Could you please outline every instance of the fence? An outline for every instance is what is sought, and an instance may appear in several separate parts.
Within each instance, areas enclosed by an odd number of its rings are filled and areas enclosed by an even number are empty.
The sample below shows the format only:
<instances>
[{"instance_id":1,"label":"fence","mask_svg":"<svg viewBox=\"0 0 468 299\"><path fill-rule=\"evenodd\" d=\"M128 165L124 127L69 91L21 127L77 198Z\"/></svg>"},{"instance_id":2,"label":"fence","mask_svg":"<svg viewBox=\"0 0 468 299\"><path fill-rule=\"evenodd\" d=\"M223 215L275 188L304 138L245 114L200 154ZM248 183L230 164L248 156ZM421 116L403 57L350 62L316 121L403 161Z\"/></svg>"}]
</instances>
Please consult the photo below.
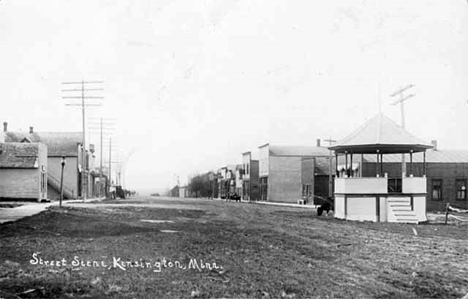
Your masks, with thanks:
<instances>
[{"instance_id":1,"label":"fence","mask_svg":"<svg viewBox=\"0 0 468 299\"><path fill-rule=\"evenodd\" d=\"M468 210L452 206L448 203L447 203L445 211L445 224L449 223L448 222L449 217L450 217L460 222L461 224L468 225Z\"/></svg>"}]
</instances>

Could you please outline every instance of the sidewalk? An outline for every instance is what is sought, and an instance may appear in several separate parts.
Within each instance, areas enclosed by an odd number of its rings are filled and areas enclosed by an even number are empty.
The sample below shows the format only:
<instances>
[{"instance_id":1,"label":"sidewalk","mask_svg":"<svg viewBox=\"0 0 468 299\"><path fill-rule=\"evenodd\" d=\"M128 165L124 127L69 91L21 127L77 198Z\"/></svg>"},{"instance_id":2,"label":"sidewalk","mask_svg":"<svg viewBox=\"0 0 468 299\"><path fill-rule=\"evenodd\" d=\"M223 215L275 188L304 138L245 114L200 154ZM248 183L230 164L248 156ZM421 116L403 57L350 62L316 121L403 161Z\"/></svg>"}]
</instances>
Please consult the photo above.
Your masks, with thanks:
<instances>
[{"instance_id":1,"label":"sidewalk","mask_svg":"<svg viewBox=\"0 0 468 299\"><path fill-rule=\"evenodd\" d=\"M251 201L250 203L260 204L269 205L281 206L290 207L302 208L315 209L315 206L313 205L302 205L290 203L280 203L276 202L258 201ZM245 202L250 202L248 201L242 201Z\"/></svg>"},{"instance_id":2,"label":"sidewalk","mask_svg":"<svg viewBox=\"0 0 468 299\"><path fill-rule=\"evenodd\" d=\"M242 203L250 203L257 204L270 205L281 206L290 207L303 208L316 209L315 205L303 205L291 203L270 202L266 201L255 201L241 200ZM215 198L211 199L213 200L220 201L226 201L225 199Z\"/></svg>"},{"instance_id":3,"label":"sidewalk","mask_svg":"<svg viewBox=\"0 0 468 299\"><path fill-rule=\"evenodd\" d=\"M24 203L16 202L14 203L22 204L21 206L13 208L0 208L0 223L11 222L18 220L25 217L32 216L46 210L51 206L55 205L58 206L60 201L52 201L54 202L38 203L34 203L28 202ZM62 202L62 205L66 205L69 203L83 202L83 199L78 199L74 200L67 200ZM92 202L99 201L103 200L105 198L90 198L86 199L86 203Z\"/></svg>"}]
</instances>

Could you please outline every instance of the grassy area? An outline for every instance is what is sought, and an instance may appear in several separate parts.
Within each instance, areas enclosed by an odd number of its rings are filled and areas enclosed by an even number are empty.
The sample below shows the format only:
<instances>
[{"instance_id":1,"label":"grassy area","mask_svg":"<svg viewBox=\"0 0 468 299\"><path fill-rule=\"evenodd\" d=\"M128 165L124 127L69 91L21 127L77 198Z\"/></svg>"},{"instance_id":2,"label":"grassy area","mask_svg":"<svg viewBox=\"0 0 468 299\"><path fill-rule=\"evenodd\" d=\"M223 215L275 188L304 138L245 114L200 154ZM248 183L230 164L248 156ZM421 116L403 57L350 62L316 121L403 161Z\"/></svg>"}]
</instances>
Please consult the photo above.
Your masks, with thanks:
<instances>
[{"instance_id":1,"label":"grassy area","mask_svg":"<svg viewBox=\"0 0 468 299\"><path fill-rule=\"evenodd\" d=\"M13 203L7 202L9 203L0 203L0 208L13 208L18 207L23 205L24 204Z\"/></svg>"},{"instance_id":2,"label":"grassy area","mask_svg":"<svg viewBox=\"0 0 468 299\"><path fill-rule=\"evenodd\" d=\"M317 218L311 210L236 203L205 201L193 202L185 208L179 208L188 201L177 201L177 209L164 208L112 206L103 204L95 208L81 207L54 208L38 215L0 226L0 297L15 296L11 298L462 298L468 291L468 228L442 225L400 225L396 224L347 222L325 217ZM59 264L52 266L39 263L39 258ZM78 265L72 264L74 260L86 263Z\"/></svg>"}]
</instances>

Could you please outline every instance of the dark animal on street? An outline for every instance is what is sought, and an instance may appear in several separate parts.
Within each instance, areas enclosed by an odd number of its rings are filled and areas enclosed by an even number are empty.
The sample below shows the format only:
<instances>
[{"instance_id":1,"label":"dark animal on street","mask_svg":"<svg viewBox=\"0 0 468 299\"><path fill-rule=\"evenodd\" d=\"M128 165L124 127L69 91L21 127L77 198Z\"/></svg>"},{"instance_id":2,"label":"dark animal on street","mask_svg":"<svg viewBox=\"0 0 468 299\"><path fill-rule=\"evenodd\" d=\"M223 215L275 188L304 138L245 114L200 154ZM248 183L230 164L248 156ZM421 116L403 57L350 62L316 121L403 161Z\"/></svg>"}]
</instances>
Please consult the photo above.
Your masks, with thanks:
<instances>
[{"instance_id":1,"label":"dark animal on street","mask_svg":"<svg viewBox=\"0 0 468 299\"><path fill-rule=\"evenodd\" d=\"M116 196L122 199L125 199L126 198L125 195L124 189L120 186L116 186Z\"/></svg>"},{"instance_id":2,"label":"dark animal on street","mask_svg":"<svg viewBox=\"0 0 468 299\"><path fill-rule=\"evenodd\" d=\"M237 194L235 193L233 194L228 196L227 200L233 200L237 202L240 202L241 201L241 197Z\"/></svg>"},{"instance_id":3,"label":"dark animal on street","mask_svg":"<svg viewBox=\"0 0 468 299\"><path fill-rule=\"evenodd\" d=\"M326 211L328 216L329 213L331 209L332 211L333 209L332 204L328 202L325 202L325 203L318 207L317 210L317 215L320 216L322 215L324 211Z\"/></svg>"}]
</instances>

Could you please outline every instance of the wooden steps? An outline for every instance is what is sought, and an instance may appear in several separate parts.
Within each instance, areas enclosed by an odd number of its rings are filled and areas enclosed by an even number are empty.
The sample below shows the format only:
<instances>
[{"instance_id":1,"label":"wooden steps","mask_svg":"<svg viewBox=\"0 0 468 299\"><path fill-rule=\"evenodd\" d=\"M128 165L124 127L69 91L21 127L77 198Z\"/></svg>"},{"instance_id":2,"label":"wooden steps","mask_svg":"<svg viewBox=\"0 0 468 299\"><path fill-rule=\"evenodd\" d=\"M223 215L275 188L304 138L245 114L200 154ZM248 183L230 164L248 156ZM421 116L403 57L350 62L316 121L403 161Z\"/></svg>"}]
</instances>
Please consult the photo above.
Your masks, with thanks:
<instances>
[{"instance_id":1,"label":"wooden steps","mask_svg":"<svg viewBox=\"0 0 468 299\"><path fill-rule=\"evenodd\" d=\"M404 223L410 223L417 224L419 223L417 215L413 210L411 205L410 198L391 198L387 201L389 217L389 222Z\"/></svg>"}]
</instances>

